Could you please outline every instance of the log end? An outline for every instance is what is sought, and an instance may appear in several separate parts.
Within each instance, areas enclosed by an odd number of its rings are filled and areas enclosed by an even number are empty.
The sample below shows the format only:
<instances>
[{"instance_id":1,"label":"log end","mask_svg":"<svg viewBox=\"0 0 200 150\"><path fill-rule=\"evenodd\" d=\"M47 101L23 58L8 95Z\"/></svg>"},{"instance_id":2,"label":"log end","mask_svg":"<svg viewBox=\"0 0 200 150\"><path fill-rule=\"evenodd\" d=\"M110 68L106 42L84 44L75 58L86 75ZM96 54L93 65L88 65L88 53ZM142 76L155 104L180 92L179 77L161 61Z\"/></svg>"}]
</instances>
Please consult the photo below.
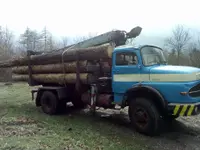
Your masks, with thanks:
<instances>
[{"instance_id":1,"label":"log end","mask_svg":"<svg viewBox=\"0 0 200 150\"><path fill-rule=\"evenodd\" d=\"M107 50L108 54L108 57L111 58L112 58L112 53L114 49L114 47L110 45L109 45Z\"/></svg>"}]
</instances>

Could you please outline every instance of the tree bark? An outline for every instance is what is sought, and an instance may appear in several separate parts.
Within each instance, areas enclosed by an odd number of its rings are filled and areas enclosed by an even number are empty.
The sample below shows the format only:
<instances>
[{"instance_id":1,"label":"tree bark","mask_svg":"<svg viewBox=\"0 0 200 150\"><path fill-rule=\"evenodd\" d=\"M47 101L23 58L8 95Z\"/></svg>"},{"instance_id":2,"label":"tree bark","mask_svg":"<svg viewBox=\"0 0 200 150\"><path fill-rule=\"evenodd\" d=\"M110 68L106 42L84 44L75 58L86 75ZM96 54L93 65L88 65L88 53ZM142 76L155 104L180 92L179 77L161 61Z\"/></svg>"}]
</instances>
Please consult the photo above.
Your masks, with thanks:
<instances>
[{"instance_id":1,"label":"tree bark","mask_svg":"<svg viewBox=\"0 0 200 150\"><path fill-rule=\"evenodd\" d=\"M42 74L51 73L76 73L76 68L77 70L76 63L77 62L69 62L71 63L58 64L40 65L36 65L32 66L32 72L33 74L37 74L42 73ZM97 63L86 61L80 61L79 64L79 68L81 73L92 73L100 71L100 65ZM12 72L15 74L28 74L28 66L17 66L19 67L14 67L12 68ZM102 69L103 72L110 72L110 66L103 64Z\"/></svg>"},{"instance_id":2,"label":"tree bark","mask_svg":"<svg viewBox=\"0 0 200 150\"><path fill-rule=\"evenodd\" d=\"M35 74L33 75L33 79L37 82L41 84L44 83L58 84L62 85L66 83L74 83L72 84L76 83L76 75L75 73L71 73L69 74ZM90 84L95 82L96 81L96 77L91 74L85 73L81 73L80 76L80 81L84 84ZM29 76L27 75L13 75L12 77L13 81L28 81Z\"/></svg>"},{"instance_id":3,"label":"tree bark","mask_svg":"<svg viewBox=\"0 0 200 150\"><path fill-rule=\"evenodd\" d=\"M65 54L64 52L64 55L62 51L55 52L42 54L38 55L31 55L31 64L34 65L40 65L58 63L62 63L62 54L63 54L63 61L66 62L76 61L77 59L77 54L80 61L81 60L94 60L107 59L111 59L112 55L113 47L109 45L102 45L104 46L99 46L86 48L70 49L66 50ZM17 66L21 66L28 65L28 60L27 56L22 58L9 60L5 62L0 62L0 68L11 67Z\"/></svg>"}]
</instances>

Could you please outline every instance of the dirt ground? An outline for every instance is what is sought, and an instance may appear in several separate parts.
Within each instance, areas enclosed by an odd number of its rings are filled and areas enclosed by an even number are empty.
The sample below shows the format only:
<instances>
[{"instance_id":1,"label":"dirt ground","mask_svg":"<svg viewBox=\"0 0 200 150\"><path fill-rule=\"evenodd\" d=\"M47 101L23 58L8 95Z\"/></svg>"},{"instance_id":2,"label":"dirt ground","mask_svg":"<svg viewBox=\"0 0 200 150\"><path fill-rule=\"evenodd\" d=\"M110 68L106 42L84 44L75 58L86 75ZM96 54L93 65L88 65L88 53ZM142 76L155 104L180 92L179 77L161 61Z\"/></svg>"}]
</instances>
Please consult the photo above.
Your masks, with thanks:
<instances>
[{"instance_id":1,"label":"dirt ground","mask_svg":"<svg viewBox=\"0 0 200 150\"><path fill-rule=\"evenodd\" d=\"M170 124L165 124L163 133L162 134L156 137L151 137L145 136L140 134L135 131L135 136L137 136L137 138L141 138L145 141L146 145L146 149L147 148L158 150L200 150L200 115L196 115L198 116L186 117L180 117L174 121ZM102 109L98 111L99 115L103 114L103 116L105 115L109 115L105 117L112 122L116 122L116 124L120 124L125 127L130 128L131 128L130 123L128 117L128 108L126 108L120 111L121 112L114 110L106 110L106 111Z\"/></svg>"}]
</instances>

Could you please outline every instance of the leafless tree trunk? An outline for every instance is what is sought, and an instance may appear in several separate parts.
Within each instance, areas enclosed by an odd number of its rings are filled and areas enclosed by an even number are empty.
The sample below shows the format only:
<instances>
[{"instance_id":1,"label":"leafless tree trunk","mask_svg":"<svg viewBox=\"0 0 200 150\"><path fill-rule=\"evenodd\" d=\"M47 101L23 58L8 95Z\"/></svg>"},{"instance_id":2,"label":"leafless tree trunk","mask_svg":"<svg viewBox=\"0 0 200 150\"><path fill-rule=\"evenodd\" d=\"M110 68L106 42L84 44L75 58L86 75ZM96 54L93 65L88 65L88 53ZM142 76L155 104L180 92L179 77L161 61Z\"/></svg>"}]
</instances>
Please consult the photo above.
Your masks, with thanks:
<instances>
[{"instance_id":1,"label":"leafless tree trunk","mask_svg":"<svg viewBox=\"0 0 200 150\"><path fill-rule=\"evenodd\" d=\"M13 34L9 31L7 27L5 28L4 28L0 26L0 60L3 61L8 59L12 56L13 52L13 48L14 44L13 39L14 38ZM11 80L11 69L0 69L0 80L3 81L7 81Z\"/></svg>"}]
</instances>

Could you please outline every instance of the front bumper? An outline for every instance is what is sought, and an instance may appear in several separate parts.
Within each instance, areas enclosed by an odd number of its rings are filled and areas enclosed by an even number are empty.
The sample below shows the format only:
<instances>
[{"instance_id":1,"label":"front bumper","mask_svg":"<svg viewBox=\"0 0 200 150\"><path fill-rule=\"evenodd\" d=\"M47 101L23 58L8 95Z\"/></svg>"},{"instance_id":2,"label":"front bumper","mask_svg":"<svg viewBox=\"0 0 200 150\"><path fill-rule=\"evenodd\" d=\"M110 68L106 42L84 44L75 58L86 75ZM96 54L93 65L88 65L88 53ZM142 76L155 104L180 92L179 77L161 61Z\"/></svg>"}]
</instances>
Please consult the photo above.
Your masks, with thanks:
<instances>
[{"instance_id":1,"label":"front bumper","mask_svg":"<svg viewBox=\"0 0 200 150\"><path fill-rule=\"evenodd\" d=\"M183 103L179 104L181 103L172 103L168 104L168 111L169 115L178 116L176 117L181 116L189 116L198 115L200 112L200 102L196 103L184 104Z\"/></svg>"}]
</instances>

